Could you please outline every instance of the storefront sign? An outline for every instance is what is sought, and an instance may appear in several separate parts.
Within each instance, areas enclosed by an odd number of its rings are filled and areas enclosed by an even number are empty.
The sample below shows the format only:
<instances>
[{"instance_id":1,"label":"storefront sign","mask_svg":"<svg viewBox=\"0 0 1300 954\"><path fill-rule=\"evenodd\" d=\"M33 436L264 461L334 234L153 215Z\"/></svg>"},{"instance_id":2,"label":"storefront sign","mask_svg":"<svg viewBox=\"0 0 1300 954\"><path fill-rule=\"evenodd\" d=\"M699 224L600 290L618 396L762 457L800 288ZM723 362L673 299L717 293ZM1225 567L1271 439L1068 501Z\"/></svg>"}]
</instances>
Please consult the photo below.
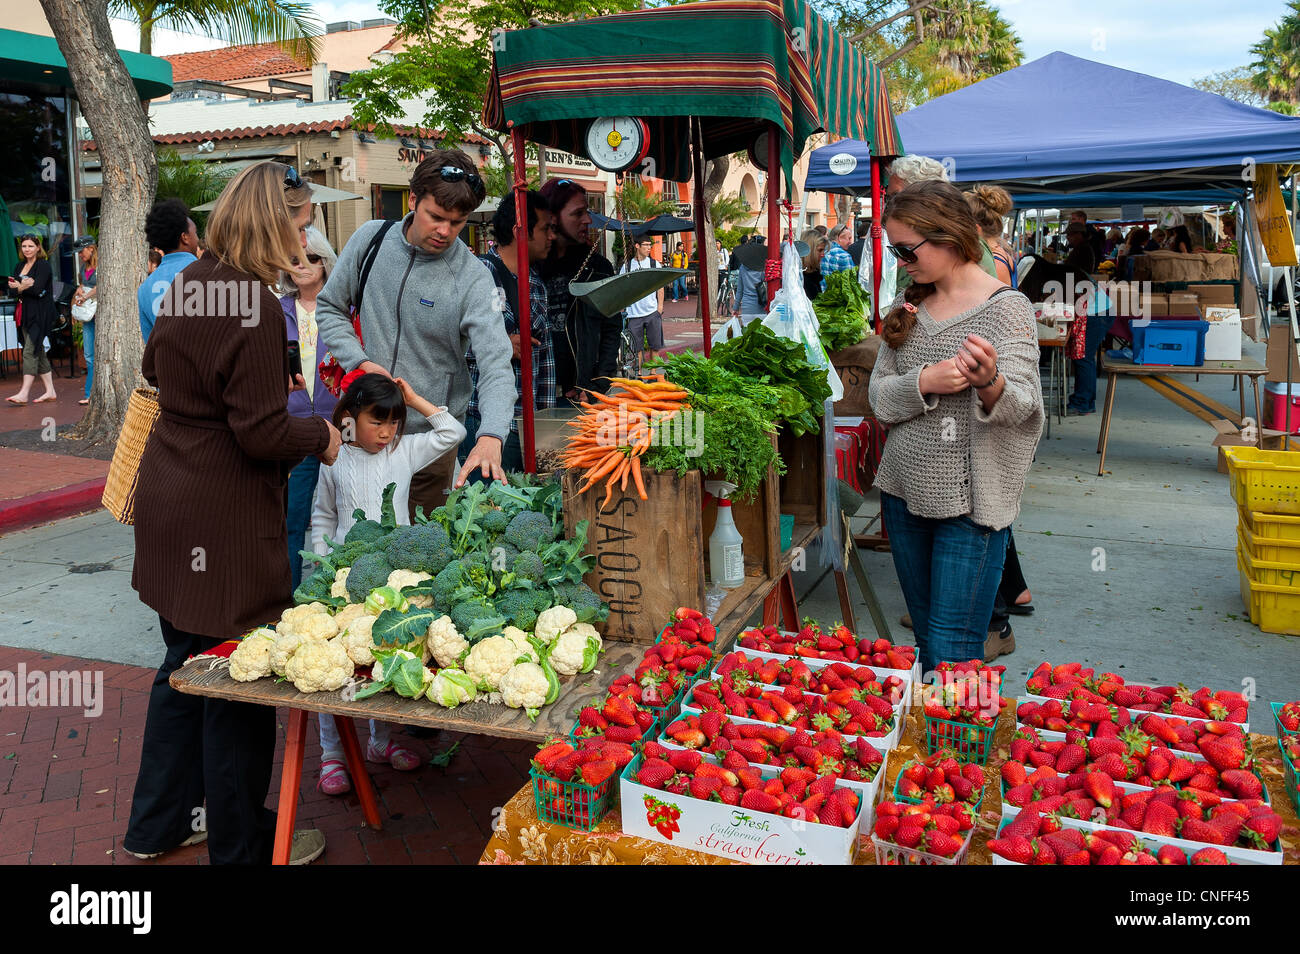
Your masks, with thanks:
<instances>
[{"instance_id":1,"label":"storefront sign","mask_svg":"<svg viewBox=\"0 0 1300 954\"><path fill-rule=\"evenodd\" d=\"M564 151L546 149L546 159L548 163L567 167L595 171L597 167L586 159Z\"/></svg>"},{"instance_id":2,"label":"storefront sign","mask_svg":"<svg viewBox=\"0 0 1300 954\"><path fill-rule=\"evenodd\" d=\"M418 164L431 156L431 151L416 148L406 147L400 147L398 151L398 157L399 161Z\"/></svg>"}]
</instances>

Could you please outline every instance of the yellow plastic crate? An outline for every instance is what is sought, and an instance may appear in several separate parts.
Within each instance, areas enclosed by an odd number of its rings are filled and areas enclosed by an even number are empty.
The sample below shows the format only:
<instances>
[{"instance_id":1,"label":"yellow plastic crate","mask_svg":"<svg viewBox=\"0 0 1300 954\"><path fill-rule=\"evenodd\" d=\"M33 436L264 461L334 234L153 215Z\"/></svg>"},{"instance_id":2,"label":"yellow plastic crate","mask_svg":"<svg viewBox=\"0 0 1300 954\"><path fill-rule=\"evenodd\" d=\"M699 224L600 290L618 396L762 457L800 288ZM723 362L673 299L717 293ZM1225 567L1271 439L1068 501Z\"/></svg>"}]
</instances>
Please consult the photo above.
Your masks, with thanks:
<instances>
[{"instance_id":1,"label":"yellow plastic crate","mask_svg":"<svg viewBox=\"0 0 1300 954\"><path fill-rule=\"evenodd\" d=\"M1289 542L1300 548L1300 515L1292 515L1255 512L1239 507L1239 522L1247 527L1256 539L1257 544L1263 541L1276 541Z\"/></svg>"},{"instance_id":2,"label":"yellow plastic crate","mask_svg":"<svg viewBox=\"0 0 1300 954\"><path fill-rule=\"evenodd\" d=\"M1272 451L1243 446L1225 446L1223 449L1228 466L1231 491L1233 498L1241 508L1251 511L1274 514L1300 514L1300 451Z\"/></svg>"},{"instance_id":3,"label":"yellow plastic crate","mask_svg":"<svg viewBox=\"0 0 1300 954\"><path fill-rule=\"evenodd\" d=\"M1251 622L1265 632L1288 635L1300 635L1300 588L1272 585L1259 582L1252 577L1249 557L1238 548L1238 563L1243 598L1249 610Z\"/></svg>"},{"instance_id":4,"label":"yellow plastic crate","mask_svg":"<svg viewBox=\"0 0 1300 954\"><path fill-rule=\"evenodd\" d=\"M1264 543L1253 537L1249 529L1243 525L1237 527L1238 550L1246 557L1253 579L1266 584L1300 588L1300 545L1289 546L1273 541Z\"/></svg>"}]
</instances>

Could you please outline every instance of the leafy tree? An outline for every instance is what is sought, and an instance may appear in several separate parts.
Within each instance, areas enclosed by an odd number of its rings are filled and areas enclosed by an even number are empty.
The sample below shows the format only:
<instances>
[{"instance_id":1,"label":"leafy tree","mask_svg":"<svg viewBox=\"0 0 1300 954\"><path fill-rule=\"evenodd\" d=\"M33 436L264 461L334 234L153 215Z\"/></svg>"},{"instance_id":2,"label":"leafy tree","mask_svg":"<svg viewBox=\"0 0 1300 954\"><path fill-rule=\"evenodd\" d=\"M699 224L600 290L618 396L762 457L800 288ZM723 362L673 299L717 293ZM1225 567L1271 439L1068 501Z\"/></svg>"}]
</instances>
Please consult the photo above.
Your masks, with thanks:
<instances>
[{"instance_id":1,"label":"leafy tree","mask_svg":"<svg viewBox=\"0 0 1300 954\"><path fill-rule=\"evenodd\" d=\"M733 222L749 218L756 214L742 197L738 195L719 196L710 203L709 208L710 218L715 226L725 226Z\"/></svg>"},{"instance_id":2,"label":"leafy tree","mask_svg":"<svg viewBox=\"0 0 1300 954\"><path fill-rule=\"evenodd\" d=\"M482 2L453 4L436 0L380 0L380 10L398 23L397 35L406 47L372 69L353 73L342 94L355 101L353 112L356 123L373 125L381 134L393 135L393 119L404 115L403 100L422 100L426 106L420 125L445 131L450 141L463 140L468 133L476 133L494 144L505 167L514 168L507 137L485 127L480 120L490 75L493 31L507 31L637 8L639 0L486 0Z\"/></svg>"},{"instance_id":3,"label":"leafy tree","mask_svg":"<svg viewBox=\"0 0 1300 954\"><path fill-rule=\"evenodd\" d=\"M312 11L312 4L281 0L109 0L110 13L138 22L140 31L140 52L148 54L152 52L152 33L155 26L174 29L191 30L226 39L235 45L268 42L274 42L282 46L286 52L309 65L314 62L319 45L317 36L323 32L323 27Z\"/></svg>"},{"instance_id":4,"label":"leafy tree","mask_svg":"<svg viewBox=\"0 0 1300 954\"><path fill-rule=\"evenodd\" d=\"M1252 80L1253 72L1250 66L1241 66L1228 70L1217 72L1193 81L1192 86L1196 89L1217 94L1245 104L1259 107L1266 105L1267 100L1255 87Z\"/></svg>"},{"instance_id":5,"label":"leafy tree","mask_svg":"<svg viewBox=\"0 0 1300 954\"><path fill-rule=\"evenodd\" d=\"M1251 82L1255 90L1264 96L1269 104L1280 103L1295 104L1300 102L1300 2L1293 0L1287 4L1288 12L1277 25L1265 30L1263 39L1252 46L1251 52L1258 58L1250 64L1253 71Z\"/></svg>"},{"instance_id":6,"label":"leafy tree","mask_svg":"<svg viewBox=\"0 0 1300 954\"><path fill-rule=\"evenodd\" d=\"M484 183L487 195L500 198L508 195L514 187L514 174L512 169L499 160L494 160L483 165L479 171ZM526 175L528 189L534 190L539 187L540 178L537 168L528 168Z\"/></svg>"},{"instance_id":7,"label":"leafy tree","mask_svg":"<svg viewBox=\"0 0 1300 954\"><path fill-rule=\"evenodd\" d=\"M158 161L158 182L155 199L178 198L191 210L218 197L234 174L233 170L217 171L202 158L183 159L177 150L168 148L160 153ZM202 232L208 213L191 211L191 215Z\"/></svg>"}]
</instances>

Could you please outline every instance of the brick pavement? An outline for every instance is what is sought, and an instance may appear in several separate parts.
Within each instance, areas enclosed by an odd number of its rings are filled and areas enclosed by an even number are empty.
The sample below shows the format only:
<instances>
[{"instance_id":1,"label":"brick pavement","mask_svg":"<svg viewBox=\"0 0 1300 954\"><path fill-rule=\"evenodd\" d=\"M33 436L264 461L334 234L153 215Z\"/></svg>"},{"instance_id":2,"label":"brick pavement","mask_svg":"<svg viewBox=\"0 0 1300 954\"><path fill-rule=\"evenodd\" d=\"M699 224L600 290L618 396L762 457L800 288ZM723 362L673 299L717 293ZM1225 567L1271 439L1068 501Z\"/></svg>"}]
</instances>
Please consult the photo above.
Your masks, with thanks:
<instances>
[{"instance_id":1,"label":"brick pavement","mask_svg":"<svg viewBox=\"0 0 1300 954\"><path fill-rule=\"evenodd\" d=\"M90 719L79 709L11 707L0 709L0 864L204 864L208 858L202 846L174 851L153 862L141 862L125 852L121 844L128 820L153 670L0 646L0 672L15 673L20 662L30 670L97 670L103 672L103 712ZM322 795L313 788L320 753L314 716L309 722L304 780L299 800L298 827L317 827L326 833L327 851L318 864L474 864L487 841L495 807L501 806L528 781L528 763L535 746L525 742L445 732L427 740L393 736L424 757L462 742L446 770L430 766L411 773L399 773L386 766L371 766L385 827L380 832L366 828L356 794L335 798ZM276 805L287 712L278 709L279 736L270 805Z\"/></svg>"}]
</instances>

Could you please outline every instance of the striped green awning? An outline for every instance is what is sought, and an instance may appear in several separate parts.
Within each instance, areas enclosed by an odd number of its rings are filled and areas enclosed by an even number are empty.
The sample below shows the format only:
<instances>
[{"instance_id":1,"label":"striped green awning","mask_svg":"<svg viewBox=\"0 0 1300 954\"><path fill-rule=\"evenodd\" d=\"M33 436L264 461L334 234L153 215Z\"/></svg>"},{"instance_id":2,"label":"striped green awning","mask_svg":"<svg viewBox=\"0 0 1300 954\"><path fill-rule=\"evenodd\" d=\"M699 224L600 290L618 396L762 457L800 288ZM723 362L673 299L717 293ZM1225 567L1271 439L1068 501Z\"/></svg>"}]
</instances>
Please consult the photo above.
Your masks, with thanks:
<instances>
[{"instance_id":1,"label":"striped green awning","mask_svg":"<svg viewBox=\"0 0 1300 954\"><path fill-rule=\"evenodd\" d=\"M0 79L67 87L73 86L66 61L53 37L26 33L0 28ZM172 66L167 60L134 52L118 50L141 99L152 99L168 94L173 88Z\"/></svg>"},{"instance_id":2,"label":"striped green awning","mask_svg":"<svg viewBox=\"0 0 1300 954\"><path fill-rule=\"evenodd\" d=\"M517 123L527 139L585 156L584 136L589 120L603 116L634 115L648 122L656 177L685 182L690 177L688 117L700 116L706 158L746 150L769 121L782 128L782 164L788 179L808 137L817 131L870 142L875 155L895 155L902 150L882 73L802 0L708 0L499 34L494 41L494 66L483 116L487 126L504 132Z\"/></svg>"}]
</instances>

